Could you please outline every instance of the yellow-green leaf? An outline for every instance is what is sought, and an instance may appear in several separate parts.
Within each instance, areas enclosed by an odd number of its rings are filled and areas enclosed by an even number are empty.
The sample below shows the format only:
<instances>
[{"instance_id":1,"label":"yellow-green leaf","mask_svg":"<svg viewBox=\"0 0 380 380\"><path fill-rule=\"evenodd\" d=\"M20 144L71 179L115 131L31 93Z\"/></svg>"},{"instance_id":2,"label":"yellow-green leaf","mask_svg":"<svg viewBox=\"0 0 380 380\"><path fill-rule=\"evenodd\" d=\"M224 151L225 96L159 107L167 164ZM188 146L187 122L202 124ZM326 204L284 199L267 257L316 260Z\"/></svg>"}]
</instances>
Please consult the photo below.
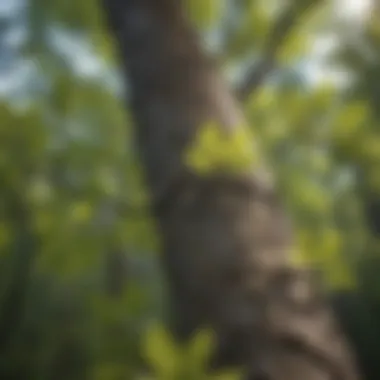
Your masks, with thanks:
<instances>
[{"instance_id":1,"label":"yellow-green leaf","mask_svg":"<svg viewBox=\"0 0 380 380\"><path fill-rule=\"evenodd\" d=\"M195 140L185 153L185 161L189 168L200 174L208 174L218 171L222 171L232 173L237 173L246 171L252 168L254 164L258 162L258 151L254 149L253 140L249 133L248 128L244 126L238 127L232 132L222 131L218 124L211 122L201 127Z\"/></svg>"},{"instance_id":2,"label":"yellow-green leaf","mask_svg":"<svg viewBox=\"0 0 380 380\"><path fill-rule=\"evenodd\" d=\"M148 329L143 340L143 353L149 363L159 377L170 378L176 374L178 359L178 349L172 337L169 332L159 325L155 324Z\"/></svg>"},{"instance_id":3,"label":"yellow-green leaf","mask_svg":"<svg viewBox=\"0 0 380 380\"><path fill-rule=\"evenodd\" d=\"M224 0L186 0L185 4L188 12L188 16L193 23L199 28L206 28L213 27L221 18L223 14L224 6Z\"/></svg>"}]
</instances>

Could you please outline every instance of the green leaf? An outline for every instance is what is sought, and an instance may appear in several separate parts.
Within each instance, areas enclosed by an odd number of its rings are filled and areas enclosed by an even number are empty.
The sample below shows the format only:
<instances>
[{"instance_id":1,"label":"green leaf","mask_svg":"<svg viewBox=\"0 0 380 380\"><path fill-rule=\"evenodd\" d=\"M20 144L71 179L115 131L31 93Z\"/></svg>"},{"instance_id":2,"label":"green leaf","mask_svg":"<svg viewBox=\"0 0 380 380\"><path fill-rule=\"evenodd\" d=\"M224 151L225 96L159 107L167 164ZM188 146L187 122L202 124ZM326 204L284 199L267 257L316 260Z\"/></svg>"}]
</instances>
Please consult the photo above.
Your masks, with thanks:
<instances>
[{"instance_id":1,"label":"green leaf","mask_svg":"<svg viewBox=\"0 0 380 380\"><path fill-rule=\"evenodd\" d=\"M178 349L170 333L161 326L157 324L155 324L148 329L143 340L143 355L147 358L148 364L152 366L156 374L161 378L165 379L173 378L177 371L179 359Z\"/></svg>"},{"instance_id":2,"label":"green leaf","mask_svg":"<svg viewBox=\"0 0 380 380\"><path fill-rule=\"evenodd\" d=\"M263 48L270 30L271 22L266 3L255 1L250 1L245 10L239 27L227 43L229 56L234 56L234 58L239 58L239 56L251 51L253 45L257 48Z\"/></svg>"},{"instance_id":3,"label":"green leaf","mask_svg":"<svg viewBox=\"0 0 380 380\"><path fill-rule=\"evenodd\" d=\"M210 28L220 21L223 14L225 4L223 0L185 0L185 5L188 12L188 16L190 19L197 27L202 29L206 28Z\"/></svg>"},{"instance_id":4,"label":"green leaf","mask_svg":"<svg viewBox=\"0 0 380 380\"><path fill-rule=\"evenodd\" d=\"M336 140L344 142L351 138L355 134L360 133L360 127L367 121L369 114L369 110L366 102L356 102L343 107L333 122L334 136Z\"/></svg>"},{"instance_id":5,"label":"green leaf","mask_svg":"<svg viewBox=\"0 0 380 380\"><path fill-rule=\"evenodd\" d=\"M204 369L214 349L215 345L215 338L214 334L212 330L204 329L197 332L189 344L186 351L191 365Z\"/></svg>"},{"instance_id":6,"label":"green leaf","mask_svg":"<svg viewBox=\"0 0 380 380\"><path fill-rule=\"evenodd\" d=\"M206 175L215 172L240 173L251 169L258 161L258 152L254 150L254 140L250 135L248 129L244 126L237 126L233 132L224 131L215 123L211 122L201 127L195 140L185 153L185 161L189 168L200 174Z\"/></svg>"}]
</instances>

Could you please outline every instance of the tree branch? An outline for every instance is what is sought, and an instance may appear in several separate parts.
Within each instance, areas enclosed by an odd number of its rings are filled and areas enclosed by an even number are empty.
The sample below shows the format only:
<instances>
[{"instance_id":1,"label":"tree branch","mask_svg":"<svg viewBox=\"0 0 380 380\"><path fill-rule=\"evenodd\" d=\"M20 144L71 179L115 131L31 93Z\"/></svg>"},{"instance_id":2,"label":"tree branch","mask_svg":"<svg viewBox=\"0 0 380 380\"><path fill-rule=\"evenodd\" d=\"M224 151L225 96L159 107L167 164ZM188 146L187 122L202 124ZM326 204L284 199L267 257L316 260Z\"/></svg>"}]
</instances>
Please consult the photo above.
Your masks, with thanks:
<instances>
[{"instance_id":1,"label":"tree branch","mask_svg":"<svg viewBox=\"0 0 380 380\"><path fill-rule=\"evenodd\" d=\"M265 50L261 59L258 63L253 64L238 87L235 92L240 100L244 101L258 90L271 72L277 67L276 56L279 49L292 32L295 25L300 18L313 7L318 6L324 0L312 0L300 3L294 0L287 8L277 19L271 32L268 37Z\"/></svg>"}]
</instances>

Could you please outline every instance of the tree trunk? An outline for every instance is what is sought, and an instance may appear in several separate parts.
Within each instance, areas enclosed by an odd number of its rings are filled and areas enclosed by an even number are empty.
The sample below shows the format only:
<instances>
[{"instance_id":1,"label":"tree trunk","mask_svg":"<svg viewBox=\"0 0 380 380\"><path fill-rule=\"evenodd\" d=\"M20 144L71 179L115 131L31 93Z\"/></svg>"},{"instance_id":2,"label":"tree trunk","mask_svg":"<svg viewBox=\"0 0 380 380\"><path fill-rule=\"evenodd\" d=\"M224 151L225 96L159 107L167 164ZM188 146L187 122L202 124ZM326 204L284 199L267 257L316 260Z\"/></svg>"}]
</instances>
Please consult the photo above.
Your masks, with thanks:
<instances>
[{"instance_id":1,"label":"tree trunk","mask_svg":"<svg viewBox=\"0 0 380 380\"><path fill-rule=\"evenodd\" d=\"M11 263L10 268L11 271L8 282L2 290L0 298L0 358L5 357L13 342L14 337L18 334L25 315L25 306L32 273L39 242L37 237L33 231L30 214L27 206L19 193L16 189L7 189L1 193L2 198L8 200L2 204L4 214L8 217L9 223L15 233L13 241L8 250L4 251Z\"/></svg>"},{"instance_id":2,"label":"tree trunk","mask_svg":"<svg viewBox=\"0 0 380 380\"><path fill-rule=\"evenodd\" d=\"M289 223L284 215L273 188L258 172L242 176L220 175L201 176L190 172L183 159L183 151L192 141L200 127L211 119L217 121L227 134L244 124L243 115L209 58L202 53L196 37L182 15L178 0L104 0L108 21L119 48L123 68L131 89L130 105L134 114L137 137L161 237L163 263L172 292L174 312L178 320L176 332L179 337L185 338L202 326L212 326L218 337L218 350L213 361L216 367L243 365L247 372L247 379L298 380L358 379L353 357L341 332L309 271L290 267L289 253L293 243Z\"/></svg>"}]
</instances>

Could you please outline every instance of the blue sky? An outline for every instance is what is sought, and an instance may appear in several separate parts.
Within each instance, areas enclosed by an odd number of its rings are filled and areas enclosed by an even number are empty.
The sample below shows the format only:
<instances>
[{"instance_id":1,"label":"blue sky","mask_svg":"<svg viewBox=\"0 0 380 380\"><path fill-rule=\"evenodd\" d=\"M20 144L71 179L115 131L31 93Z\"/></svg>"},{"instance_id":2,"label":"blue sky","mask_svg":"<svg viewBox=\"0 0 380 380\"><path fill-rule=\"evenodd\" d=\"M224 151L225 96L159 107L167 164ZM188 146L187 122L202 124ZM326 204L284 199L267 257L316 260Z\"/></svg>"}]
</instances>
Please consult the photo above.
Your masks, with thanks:
<instances>
[{"instance_id":1,"label":"blue sky","mask_svg":"<svg viewBox=\"0 0 380 380\"><path fill-rule=\"evenodd\" d=\"M37 62L22 60L17 60L17 48L22 45L27 37L27 32L23 16L28 0L0 0L0 21L8 20L7 27L0 31L0 48L1 52L0 67L0 96L21 91L26 82L36 76ZM324 61L326 57L339 42L333 34L325 34L316 38L307 59L303 65L303 73L310 83L314 84L327 79L338 83L344 83L347 79L347 75L339 70L327 67ZM91 46L61 33L51 34L51 43L55 44L62 55L69 59L73 67L77 71L78 75L94 77L104 76L104 65L96 59L91 50ZM348 22L352 30L360 30L360 25L370 12L371 0L334 0L335 20Z\"/></svg>"}]
</instances>

